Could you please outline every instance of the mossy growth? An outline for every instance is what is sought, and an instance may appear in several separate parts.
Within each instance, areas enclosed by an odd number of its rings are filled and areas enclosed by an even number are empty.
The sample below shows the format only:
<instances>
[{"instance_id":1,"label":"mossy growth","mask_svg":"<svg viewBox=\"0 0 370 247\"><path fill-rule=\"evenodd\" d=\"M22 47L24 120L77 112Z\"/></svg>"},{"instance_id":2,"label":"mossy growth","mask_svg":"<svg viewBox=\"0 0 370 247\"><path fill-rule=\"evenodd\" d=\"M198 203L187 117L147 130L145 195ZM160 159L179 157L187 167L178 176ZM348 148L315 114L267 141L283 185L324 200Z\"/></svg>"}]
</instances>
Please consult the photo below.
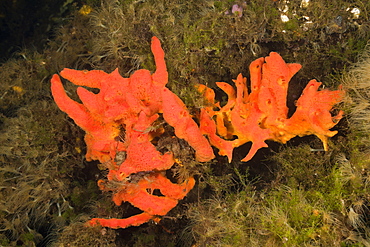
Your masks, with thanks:
<instances>
[{"instance_id":1,"label":"mossy growth","mask_svg":"<svg viewBox=\"0 0 370 247\"><path fill-rule=\"evenodd\" d=\"M78 144L76 140L82 138L82 131L67 120L66 116L51 102L49 78L53 71L45 55L28 50L20 52L18 59L14 58L1 65L0 73L2 80L1 86L3 94L0 99L0 112L1 116L0 129L2 133L0 140L0 185L1 235L6 238L10 246L20 245L25 246L43 245L50 241L55 235L53 231L69 223L70 218L66 220L60 220L65 212L74 210L69 199L71 191L70 185L75 178L75 171L83 168L83 154L75 149Z\"/></svg>"},{"instance_id":2,"label":"mossy growth","mask_svg":"<svg viewBox=\"0 0 370 247\"><path fill-rule=\"evenodd\" d=\"M61 115L55 106L51 106L44 100L37 100L28 104L27 108L23 107L16 111L17 116L5 118L1 126L2 133L1 138L0 175L1 197L0 206L2 213L0 224L11 242L20 241L31 247L30 240L37 244L48 234L41 229L52 229L60 225L57 219L64 211L72 209L70 201L66 200L70 192L69 184L74 170L78 168L78 157L82 154L73 153L73 148L63 140L63 136L67 136L65 116ZM34 235L34 239L24 238L30 234ZM79 135L76 127L74 134ZM58 129L60 133L54 133ZM45 228L46 223L49 227Z\"/></svg>"},{"instance_id":3,"label":"mossy growth","mask_svg":"<svg viewBox=\"0 0 370 247\"><path fill-rule=\"evenodd\" d=\"M367 190L369 165L364 166L364 161L360 164L356 163L355 159L351 162L339 151L328 154L320 154L313 152L307 144L297 147L287 147L273 157L278 166L275 179L261 190L255 190L259 182L251 183L246 180L239 180L239 190L235 190L235 186L219 187L218 183L211 182L216 192L213 198L199 201L189 207L188 216L192 221L191 229L198 244L210 246L299 246L309 245L332 246L366 246L370 231L368 213L369 196ZM212 179L206 181L212 181L221 179L220 184L224 185L222 178L211 175Z\"/></svg>"},{"instance_id":4,"label":"mossy growth","mask_svg":"<svg viewBox=\"0 0 370 247\"><path fill-rule=\"evenodd\" d=\"M68 226L64 227L57 241L53 244L56 246L62 246L60 247L69 246L107 246L112 247L119 246L115 244L116 233L113 229L97 227L95 228L87 227L83 224L89 219L85 216L81 216L74 221Z\"/></svg>"}]
</instances>

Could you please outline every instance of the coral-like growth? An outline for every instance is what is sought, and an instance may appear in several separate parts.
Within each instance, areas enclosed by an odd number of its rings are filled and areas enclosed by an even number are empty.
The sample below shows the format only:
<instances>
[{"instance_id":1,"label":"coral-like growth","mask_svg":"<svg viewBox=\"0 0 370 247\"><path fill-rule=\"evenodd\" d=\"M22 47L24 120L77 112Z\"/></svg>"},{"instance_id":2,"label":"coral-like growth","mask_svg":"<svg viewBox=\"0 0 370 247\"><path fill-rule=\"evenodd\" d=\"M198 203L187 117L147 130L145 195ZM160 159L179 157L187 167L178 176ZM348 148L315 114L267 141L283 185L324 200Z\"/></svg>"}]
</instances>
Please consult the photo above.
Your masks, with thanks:
<instances>
[{"instance_id":1,"label":"coral-like growth","mask_svg":"<svg viewBox=\"0 0 370 247\"><path fill-rule=\"evenodd\" d=\"M157 68L156 72L151 75L148 70L138 70L129 78L122 78L117 69L110 74L100 71L79 71L65 68L60 75L77 85L101 89L99 93L95 94L82 87L77 88L77 92L83 104L78 103L69 98L64 90L58 74L53 76L51 88L56 104L64 111L82 128L86 131L85 140L89 149L86 158L90 160L97 160L104 162L114 158L116 151L125 151L129 143L124 144L116 140L120 133L120 128L124 127L127 131L132 131L146 135L147 130L158 116L158 113L163 113L164 120L174 127L177 136L186 140L196 150L198 161L207 161L213 158L213 152L207 141L190 115L183 102L165 86L168 80L166 66L164 60L164 54L158 39L154 37L152 43L152 50L155 57Z\"/></svg>"},{"instance_id":2,"label":"coral-like growth","mask_svg":"<svg viewBox=\"0 0 370 247\"><path fill-rule=\"evenodd\" d=\"M78 86L77 93L83 103L77 103L68 97L58 75L53 75L51 88L56 104L64 111L86 132L85 139L88 148L86 156L87 160L98 160L109 168L108 182L100 181L99 186L101 190L114 192L113 200L118 207L125 200L144 212L125 219L105 219L95 218L88 222L91 227L98 224L113 228L124 228L130 226L136 226L166 214L193 188L195 182L192 177L186 178L179 184L171 182L165 175L165 171L171 168L176 161L173 152L160 153L152 141L154 137L162 134L164 130L153 128L161 113L164 120L174 128L174 132L177 137L185 140L195 151L195 158L201 162L210 161L214 156L211 145L218 147L220 155L226 155L231 162L233 149L247 142L252 142L252 147L248 154L242 161L249 161L259 149L267 146L264 140L272 140L284 143L293 137L314 134L323 141L325 151L327 147L327 138L335 135L336 131L329 130L342 118L342 111L333 117L330 112L331 108L343 98L343 91L318 90L320 84L314 80L310 81L297 103L297 110L289 119L286 103L288 84L293 75L302 67L298 64L288 64L276 53L271 53L269 57L257 59L250 65L251 77L251 94L247 90L246 79L240 74L235 81L237 91L229 84L220 82L216 84L228 95L228 103L221 107L219 102L215 103L215 93L205 86L198 86L211 106L202 108L200 114L200 127L195 123L182 100L166 87L168 77L163 51L157 38L153 37L151 46L157 68L153 74L143 69L134 72L130 78L122 78L116 69L110 74L100 71L79 71L65 68L60 74ZM80 86L100 89L97 95ZM119 163L118 154L124 154Z\"/></svg>"},{"instance_id":3,"label":"coral-like growth","mask_svg":"<svg viewBox=\"0 0 370 247\"><path fill-rule=\"evenodd\" d=\"M322 140L325 150L327 150L327 138L333 136L338 132L328 130L337 124L343 115L342 111L333 117L330 111L333 106L342 100L344 93L341 89L334 91L325 90L317 91L321 84L315 80L311 80L303 91L302 95L296 103L297 108L292 117L288 118L288 108L286 103L288 86L290 79L302 67L298 64L286 64L279 54L272 52L265 58L260 58L251 63L250 67L251 81L251 91L249 95L245 79L240 73L235 81L236 93L232 85L218 81L217 85L228 95L228 103L221 107L219 102L215 103L213 90L199 85L199 89L211 105L201 110L200 121L202 132L207 135L212 145L218 148L220 155L226 155L231 162L233 149L249 142L253 142L250 151L242 161L249 161L260 148L268 146L264 140L272 140L284 143L294 137L314 134ZM238 137L233 140L226 140L234 137Z\"/></svg>"},{"instance_id":4,"label":"coral-like growth","mask_svg":"<svg viewBox=\"0 0 370 247\"><path fill-rule=\"evenodd\" d=\"M103 219L97 218L91 219L88 223L89 225L94 226L98 224L105 227L117 228L129 226L136 226L146 222L152 219L156 220L158 216L166 215L170 210L176 206L179 200L183 199L190 190L194 187L195 183L194 178L190 178L186 181L180 184L174 184L161 172L150 172L141 177L138 175L133 175L138 177L121 183L120 187L116 190L119 191L114 195L113 200L118 207L124 201L129 202L145 212L125 219ZM104 182L100 180L99 183L99 187L103 190L112 190L112 188L107 188ZM154 190L158 190L162 195L153 195ZM138 179L139 177L139 181L135 181Z\"/></svg>"},{"instance_id":5,"label":"coral-like growth","mask_svg":"<svg viewBox=\"0 0 370 247\"><path fill-rule=\"evenodd\" d=\"M113 199L116 204L120 205L122 201L127 201L144 211L144 213L121 220L116 219L112 220L95 219L90 222L91 226L97 223L115 228L141 224L159 215L164 215L176 205L178 201L183 198L194 185L194 179L190 177L181 184L173 184L160 172L170 169L175 162L172 152L161 154L151 142L154 136L162 132L153 130L153 125L161 113L165 121L174 128L176 136L185 140L194 148L197 160L202 162L211 160L214 156L212 148L189 113L184 103L166 87L168 77L163 50L158 39L153 37L151 46L157 68L156 72L152 74L147 70L138 70L129 78L124 78L120 76L117 69L110 74L100 71L79 71L65 68L60 75L77 85L100 89L99 93L95 94L82 87L77 88L77 93L81 100L82 104L76 102L69 98L64 90L62 83L58 75L53 75L51 88L56 104L64 111L86 132L85 139L88 148L86 156L87 160L98 160L109 168L108 180L120 185L118 189L101 187L115 192ZM115 160L117 153L125 153L125 159L118 165ZM160 190L163 196L159 197L152 194L155 189ZM149 173L149 176L138 176L142 173ZM137 178L131 181L131 175Z\"/></svg>"}]
</instances>

